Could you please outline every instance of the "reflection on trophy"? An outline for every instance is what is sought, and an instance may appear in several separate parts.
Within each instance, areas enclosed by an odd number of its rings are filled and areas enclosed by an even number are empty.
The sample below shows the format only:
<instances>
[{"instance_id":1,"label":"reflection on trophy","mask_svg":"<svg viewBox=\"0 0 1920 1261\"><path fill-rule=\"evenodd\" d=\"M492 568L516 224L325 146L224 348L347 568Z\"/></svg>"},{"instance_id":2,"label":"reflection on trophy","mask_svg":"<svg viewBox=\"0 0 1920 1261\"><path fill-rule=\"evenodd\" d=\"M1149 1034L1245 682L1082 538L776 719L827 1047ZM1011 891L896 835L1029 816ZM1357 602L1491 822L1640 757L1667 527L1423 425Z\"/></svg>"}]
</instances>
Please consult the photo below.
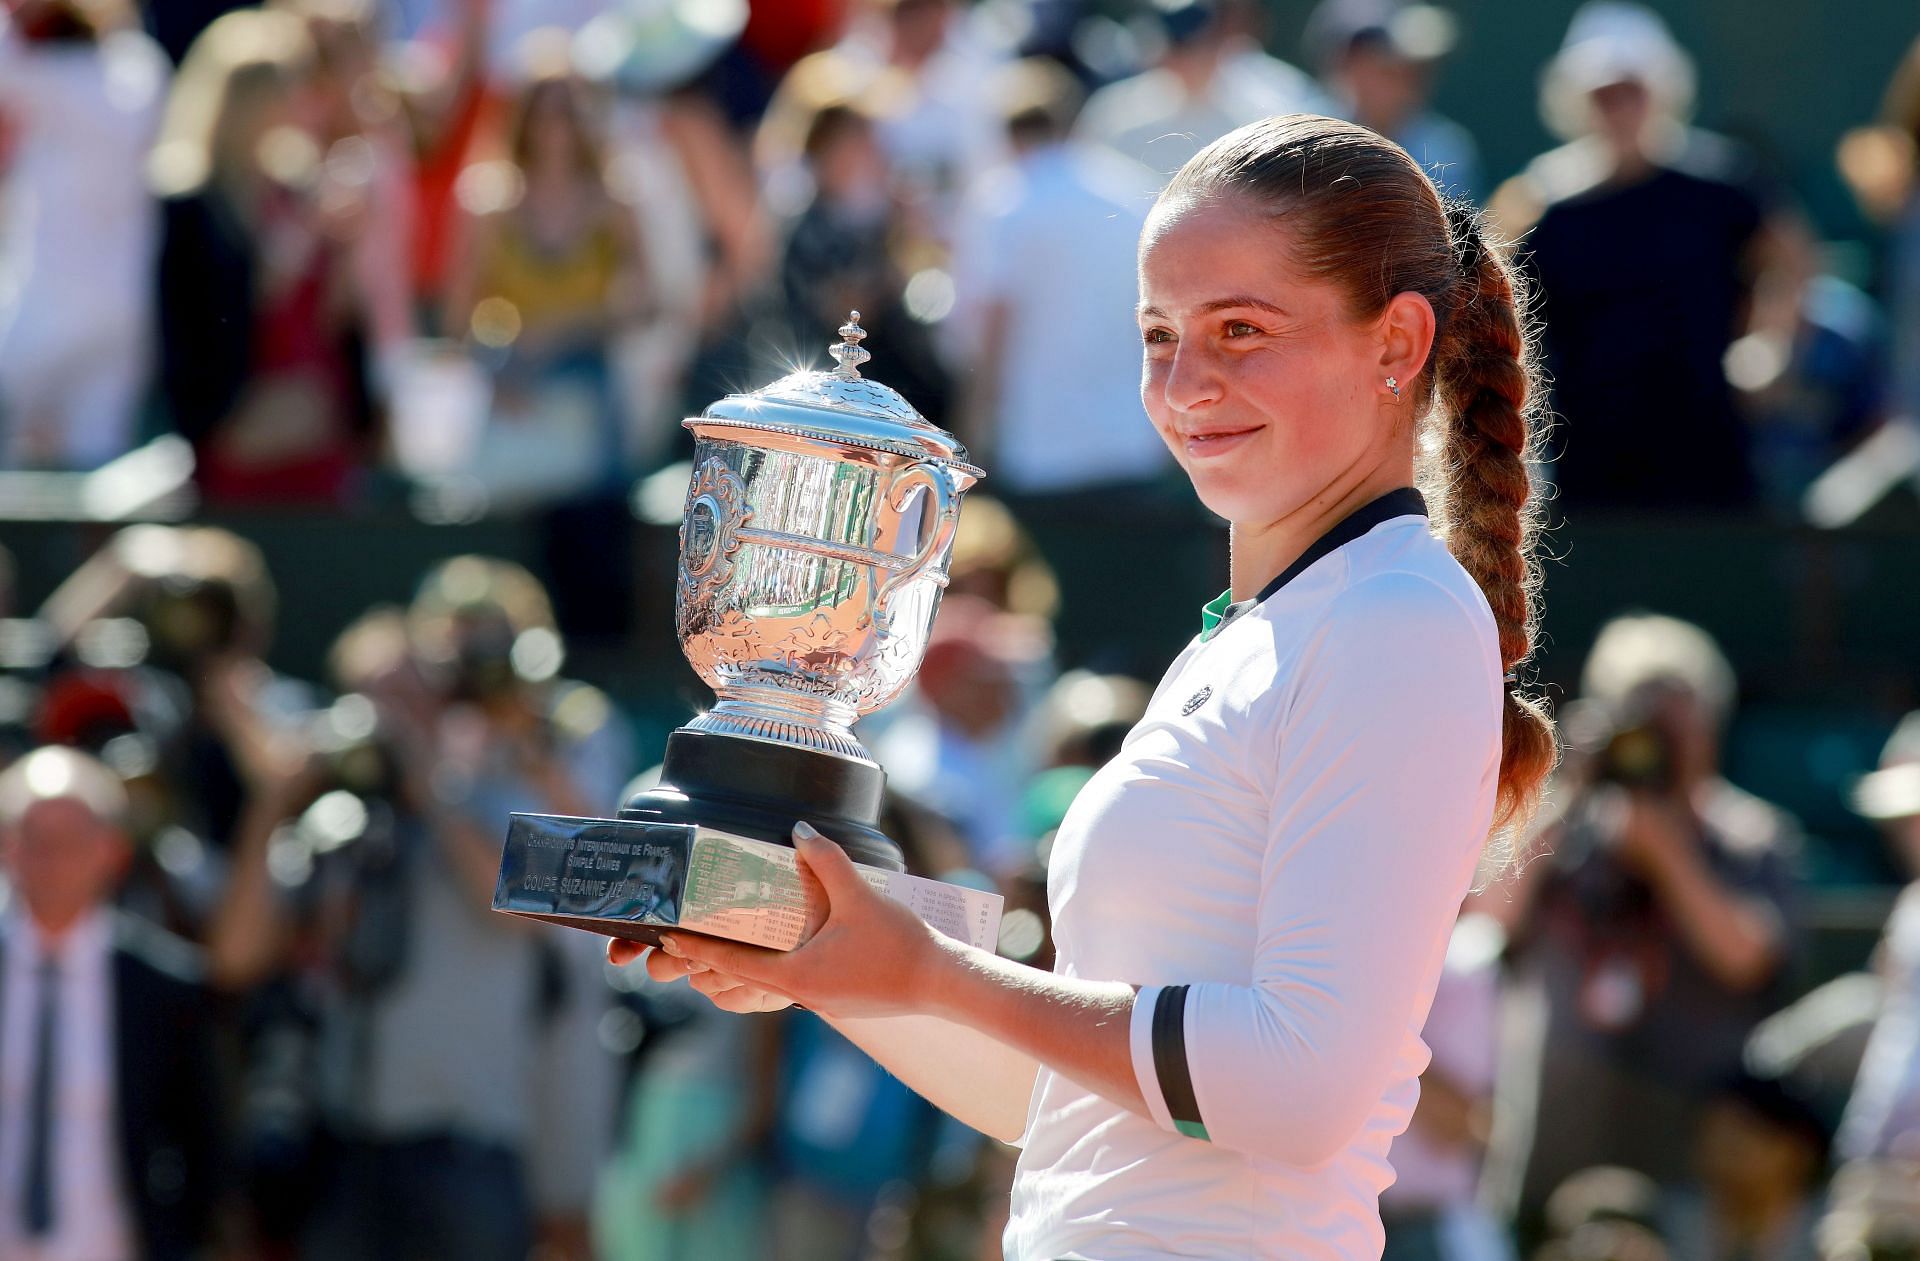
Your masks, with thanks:
<instances>
[{"instance_id":1,"label":"reflection on trophy","mask_svg":"<svg viewBox=\"0 0 1920 1261\"><path fill-rule=\"evenodd\" d=\"M982 475L953 436L926 421L895 391L859 374L869 355L855 311L832 349L836 369L793 373L752 394L727 396L684 424L696 434L694 465L681 532L675 608L678 635L689 662L719 697L713 708L670 735L660 785L629 800L616 821L513 816L494 908L650 942L670 924L779 945L799 931L794 899L768 890L792 870L791 828L804 818L880 877L903 869L899 847L876 828L886 776L851 730L856 719L894 700L917 671L942 594L962 496ZM744 923L778 902L780 926Z\"/></svg>"}]
</instances>

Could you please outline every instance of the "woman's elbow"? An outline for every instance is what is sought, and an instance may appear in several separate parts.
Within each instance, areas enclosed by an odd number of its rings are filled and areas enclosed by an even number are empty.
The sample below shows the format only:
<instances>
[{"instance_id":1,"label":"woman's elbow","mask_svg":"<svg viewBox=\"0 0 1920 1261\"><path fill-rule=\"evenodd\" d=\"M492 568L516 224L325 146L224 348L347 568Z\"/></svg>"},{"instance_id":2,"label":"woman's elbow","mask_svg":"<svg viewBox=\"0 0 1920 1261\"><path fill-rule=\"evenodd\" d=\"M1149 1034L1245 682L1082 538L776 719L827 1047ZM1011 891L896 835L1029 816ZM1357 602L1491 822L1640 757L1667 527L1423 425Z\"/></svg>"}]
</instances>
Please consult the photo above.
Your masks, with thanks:
<instances>
[{"instance_id":1,"label":"woman's elbow","mask_svg":"<svg viewBox=\"0 0 1920 1261\"><path fill-rule=\"evenodd\" d=\"M1324 1064L1276 1072L1264 1085L1244 1089L1236 1094L1247 1106L1230 1108L1208 1131L1212 1141L1250 1156L1304 1169L1322 1166L1353 1145L1385 1090L1374 1086L1373 1075L1359 1069L1355 1060L1330 1057Z\"/></svg>"}]
</instances>

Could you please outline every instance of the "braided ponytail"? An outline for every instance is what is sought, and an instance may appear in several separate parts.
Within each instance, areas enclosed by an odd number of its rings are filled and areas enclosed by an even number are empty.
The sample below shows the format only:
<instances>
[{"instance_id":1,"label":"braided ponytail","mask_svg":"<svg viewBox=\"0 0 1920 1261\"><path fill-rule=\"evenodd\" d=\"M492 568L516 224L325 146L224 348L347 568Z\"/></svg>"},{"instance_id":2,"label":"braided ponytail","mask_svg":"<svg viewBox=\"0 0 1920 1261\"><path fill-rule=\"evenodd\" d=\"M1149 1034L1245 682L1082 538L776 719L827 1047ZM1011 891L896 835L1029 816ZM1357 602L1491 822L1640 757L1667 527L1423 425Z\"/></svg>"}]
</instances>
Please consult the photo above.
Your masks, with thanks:
<instances>
[{"instance_id":1,"label":"braided ponytail","mask_svg":"<svg viewBox=\"0 0 1920 1261\"><path fill-rule=\"evenodd\" d=\"M1531 655L1537 628L1537 599L1542 578L1534 552L1539 523L1538 503L1528 469L1539 437L1533 422L1534 371L1524 323L1524 289L1499 252L1486 246L1474 208L1459 202L1447 207L1447 226L1460 277L1443 312L1434 353L1434 388L1440 405L1431 423L1439 426L1436 469L1441 486L1440 524L1452 553L1480 586L1495 617L1502 665L1509 675L1503 714L1503 750L1494 828L1510 835L1529 815L1558 756L1554 726L1542 703L1517 691L1514 673Z\"/></svg>"}]
</instances>

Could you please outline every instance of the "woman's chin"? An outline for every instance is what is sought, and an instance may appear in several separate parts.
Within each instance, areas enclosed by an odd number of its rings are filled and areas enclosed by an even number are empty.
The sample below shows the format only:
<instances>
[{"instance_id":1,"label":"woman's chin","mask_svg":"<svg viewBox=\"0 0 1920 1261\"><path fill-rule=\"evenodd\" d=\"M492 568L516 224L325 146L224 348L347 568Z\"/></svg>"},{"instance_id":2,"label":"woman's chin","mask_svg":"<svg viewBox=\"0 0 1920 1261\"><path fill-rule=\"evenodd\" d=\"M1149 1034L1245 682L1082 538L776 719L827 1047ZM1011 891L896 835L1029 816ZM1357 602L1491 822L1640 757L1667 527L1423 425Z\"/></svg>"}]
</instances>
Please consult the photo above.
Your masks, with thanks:
<instances>
[{"instance_id":1,"label":"woman's chin","mask_svg":"<svg viewBox=\"0 0 1920 1261\"><path fill-rule=\"evenodd\" d=\"M1189 470L1189 476L1199 500L1208 511L1229 522L1260 520L1262 511L1258 501L1264 497L1238 481Z\"/></svg>"}]
</instances>

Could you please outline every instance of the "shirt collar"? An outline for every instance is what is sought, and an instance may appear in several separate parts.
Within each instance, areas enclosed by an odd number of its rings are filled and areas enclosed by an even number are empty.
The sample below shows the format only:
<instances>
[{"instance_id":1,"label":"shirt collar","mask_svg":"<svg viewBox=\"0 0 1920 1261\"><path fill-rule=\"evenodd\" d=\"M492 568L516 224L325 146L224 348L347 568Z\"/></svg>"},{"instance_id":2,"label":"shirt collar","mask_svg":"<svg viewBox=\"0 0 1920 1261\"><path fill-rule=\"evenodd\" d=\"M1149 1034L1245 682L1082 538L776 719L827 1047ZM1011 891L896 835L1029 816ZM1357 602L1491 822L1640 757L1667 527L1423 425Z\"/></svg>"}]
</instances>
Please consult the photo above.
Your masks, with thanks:
<instances>
[{"instance_id":1,"label":"shirt collar","mask_svg":"<svg viewBox=\"0 0 1920 1261\"><path fill-rule=\"evenodd\" d=\"M1201 614L1202 623L1201 638L1203 642L1208 639L1223 622L1227 620L1232 598L1231 589L1223 591L1217 596L1202 607Z\"/></svg>"},{"instance_id":2,"label":"shirt collar","mask_svg":"<svg viewBox=\"0 0 1920 1261\"><path fill-rule=\"evenodd\" d=\"M104 958L111 946L113 934L112 913L104 907L97 907L80 918L61 943L60 956L64 964L71 966ZM22 963L37 964L45 955L45 943L16 894L0 925L8 945Z\"/></svg>"},{"instance_id":3,"label":"shirt collar","mask_svg":"<svg viewBox=\"0 0 1920 1261\"><path fill-rule=\"evenodd\" d=\"M1243 603L1248 607L1265 601L1318 561L1347 543L1363 536L1385 521L1408 515L1426 516L1428 511L1424 498L1416 488L1403 487L1385 493L1339 521L1311 544L1305 552L1271 581L1252 599ZM1203 606L1201 641L1206 641L1237 612L1228 589Z\"/></svg>"}]
</instances>

